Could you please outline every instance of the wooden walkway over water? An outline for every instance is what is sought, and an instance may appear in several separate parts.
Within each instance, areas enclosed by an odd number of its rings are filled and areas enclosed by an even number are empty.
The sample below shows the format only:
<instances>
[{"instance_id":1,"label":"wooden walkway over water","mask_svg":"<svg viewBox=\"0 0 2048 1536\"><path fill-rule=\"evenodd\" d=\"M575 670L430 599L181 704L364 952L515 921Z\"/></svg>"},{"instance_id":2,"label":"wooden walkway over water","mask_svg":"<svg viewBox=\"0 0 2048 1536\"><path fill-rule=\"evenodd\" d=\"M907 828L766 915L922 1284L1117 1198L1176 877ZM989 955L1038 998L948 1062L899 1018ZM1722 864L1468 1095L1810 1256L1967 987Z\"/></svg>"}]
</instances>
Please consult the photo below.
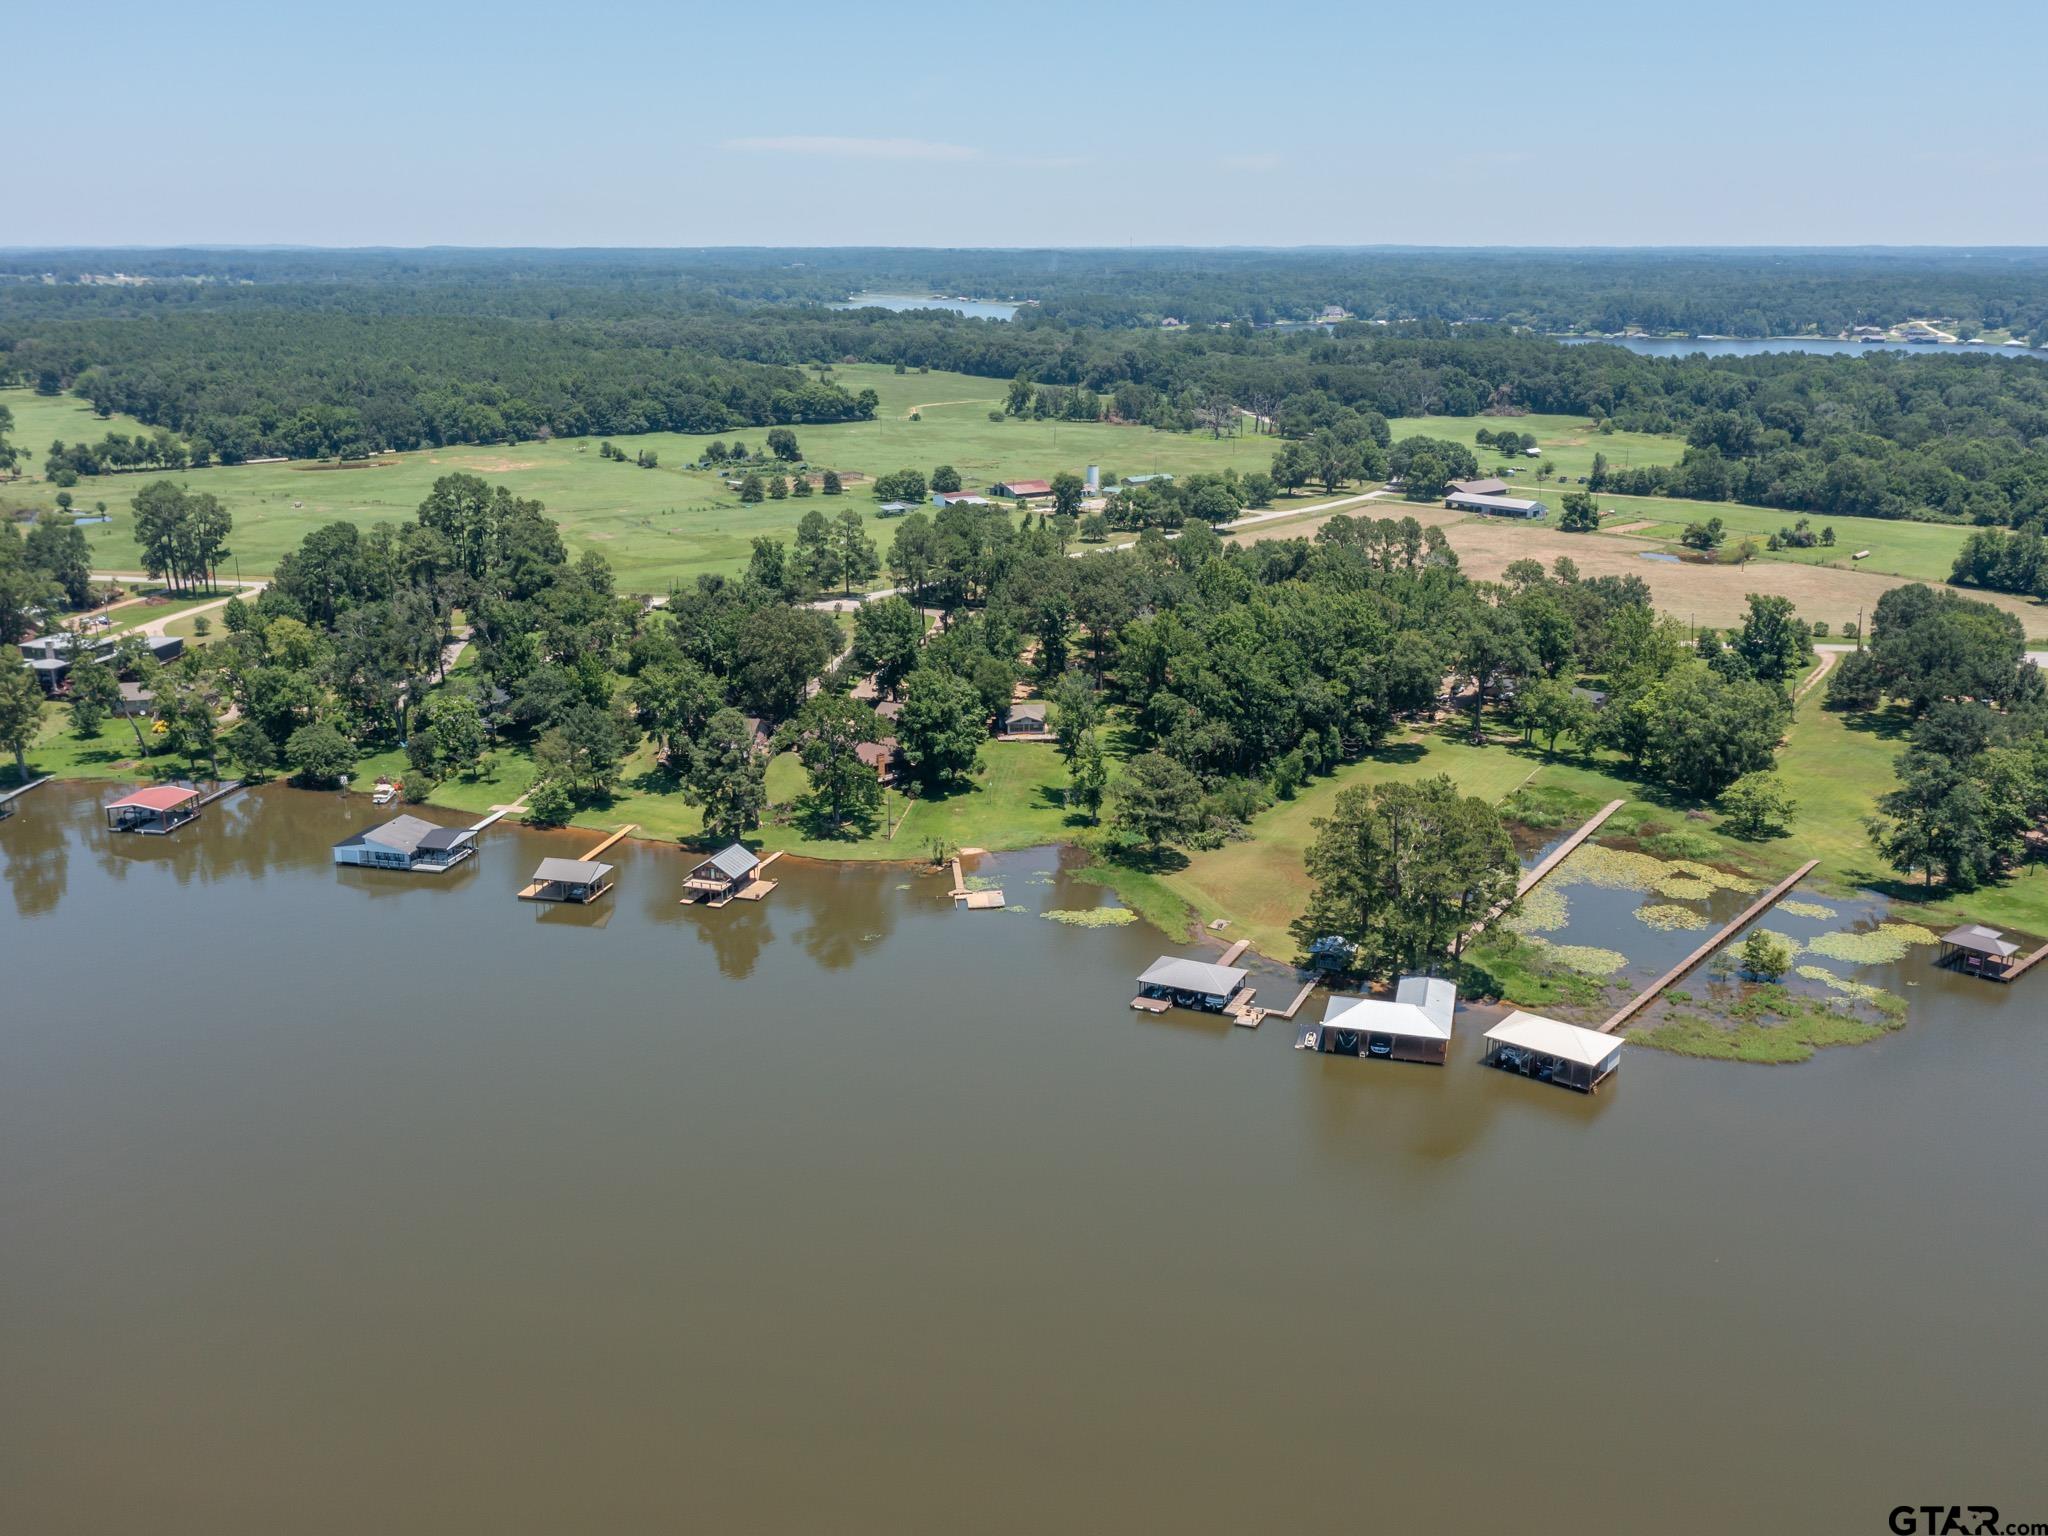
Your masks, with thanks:
<instances>
[{"instance_id":1,"label":"wooden walkway over water","mask_svg":"<svg viewBox=\"0 0 2048 1536\"><path fill-rule=\"evenodd\" d=\"M1770 909L1817 866L1819 859L1808 861L1791 875L1760 897L1735 918L1606 1020L1598 1027L1601 1032L1611 1033L1642 1009L1660 993L1711 955L1730 938Z\"/></svg>"},{"instance_id":2,"label":"wooden walkway over water","mask_svg":"<svg viewBox=\"0 0 2048 1536\"><path fill-rule=\"evenodd\" d=\"M595 861L599 856L637 828L637 824L627 824L606 837L579 857L584 862Z\"/></svg>"},{"instance_id":3,"label":"wooden walkway over water","mask_svg":"<svg viewBox=\"0 0 2048 1536\"><path fill-rule=\"evenodd\" d=\"M32 780L0 795L0 805L8 804L33 789L50 781L53 775L46 775L42 777Z\"/></svg>"},{"instance_id":4,"label":"wooden walkway over water","mask_svg":"<svg viewBox=\"0 0 2048 1536\"><path fill-rule=\"evenodd\" d=\"M244 787L245 781L237 779L219 785L192 806L195 811L216 802Z\"/></svg>"},{"instance_id":5,"label":"wooden walkway over water","mask_svg":"<svg viewBox=\"0 0 2048 1536\"><path fill-rule=\"evenodd\" d=\"M1618 799L1610 802L1519 878L1513 900L1519 900L1535 887L1600 828L1609 818L1625 804L1625 800ZM1467 938L1475 938L1512 903L1503 903L1490 911L1469 930Z\"/></svg>"}]
</instances>

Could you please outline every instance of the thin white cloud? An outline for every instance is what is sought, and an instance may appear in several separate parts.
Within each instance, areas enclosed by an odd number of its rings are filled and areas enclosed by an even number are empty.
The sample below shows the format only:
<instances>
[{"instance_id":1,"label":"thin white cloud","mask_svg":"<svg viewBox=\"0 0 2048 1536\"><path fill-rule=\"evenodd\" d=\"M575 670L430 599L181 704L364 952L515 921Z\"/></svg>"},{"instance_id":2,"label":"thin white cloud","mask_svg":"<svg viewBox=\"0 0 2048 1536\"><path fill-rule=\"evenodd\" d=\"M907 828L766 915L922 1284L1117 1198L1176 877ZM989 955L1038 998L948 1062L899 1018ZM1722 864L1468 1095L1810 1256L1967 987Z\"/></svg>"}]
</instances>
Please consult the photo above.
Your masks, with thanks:
<instances>
[{"instance_id":1,"label":"thin white cloud","mask_svg":"<svg viewBox=\"0 0 2048 1536\"><path fill-rule=\"evenodd\" d=\"M785 135L727 139L724 147L736 150L842 159L956 162L980 158L980 151L968 146L910 138L875 138L821 135Z\"/></svg>"},{"instance_id":2,"label":"thin white cloud","mask_svg":"<svg viewBox=\"0 0 2048 1536\"><path fill-rule=\"evenodd\" d=\"M1279 169L1283 163L1281 155L1270 153L1240 153L1222 156L1218 162L1220 168L1227 170L1256 171L1269 171Z\"/></svg>"}]
</instances>

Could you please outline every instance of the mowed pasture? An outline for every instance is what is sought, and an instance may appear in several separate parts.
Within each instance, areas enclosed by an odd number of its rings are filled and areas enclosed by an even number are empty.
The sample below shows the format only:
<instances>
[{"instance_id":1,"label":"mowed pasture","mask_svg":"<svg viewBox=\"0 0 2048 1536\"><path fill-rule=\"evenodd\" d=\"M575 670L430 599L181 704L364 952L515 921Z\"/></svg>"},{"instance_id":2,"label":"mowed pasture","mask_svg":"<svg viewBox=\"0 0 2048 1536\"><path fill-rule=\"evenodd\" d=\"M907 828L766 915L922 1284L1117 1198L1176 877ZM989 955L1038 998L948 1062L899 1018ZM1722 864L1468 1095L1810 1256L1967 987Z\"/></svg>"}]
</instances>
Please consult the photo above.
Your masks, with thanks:
<instances>
[{"instance_id":1,"label":"mowed pasture","mask_svg":"<svg viewBox=\"0 0 2048 1536\"><path fill-rule=\"evenodd\" d=\"M1947 581L1957 553L1974 528L1962 525L1804 513L1730 503L1713 503L1674 499L1613 496L1603 493L1596 498L1609 525L1647 521L1651 526L1631 530L1629 537L1677 542L1687 524L1719 516L1728 530L1727 547L1752 537L1761 547L1774 532L1791 529L1802 516L1808 518L1815 533L1828 526L1835 530L1835 544L1804 549L1761 550L1758 559L1881 573L1936 583ZM1863 561L1852 558L1860 550L1870 551Z\"/></svg>"},{"instance_id":2,"label":"mowed pasture","mask_svg":"<svg viewBox=\"0 0 2048 1536\"><path fill-rule=\"evenodd\" d=\"M743 505L715 472L689 470L713 436L658 433L615 439L629 457L625 464L598 457L598 437L426 450L352 463L299 462L177 471L170 478L220 497L236 519L231 546L242 576L264 575L313 528L336 519L366 527L409 518L440 475L470 472L546 505L573 552L597 548L611 561L623 590L658 592L703 572L739 570L756 536L789 538L806 509L855 506L872 515L874 500L865 486L852 485L843 499L814 497ZM1005 478L1041 478L1098 463L1109 474L1265 468L1275 448L1270 438L1172 434L1139 427L987 419L1003 400L1004 382L949 373L901 374L880 366L841 366L829 377L850 390L873 388L882 399L876 421L794 428L810 466L868 475L951 463L971 486ZM0 397L17 418L12 438L32 451L31 477L0 489L0 507L49 506L54 492L38 476L49 442L147 430L131 420L96 418L81 402L8 389ZM86 528L102 570L130 570L138 565L128 501L153 473L89 477L72 490L79 509L105 499L115 521ZM717 435L763 447L765 427ZM645 448L658 454L659 467L642 470L630 458ZM878 521L876 540L885 544L889 525Z\"/></svg>"},{"instance_id":3,"label":"mowed pasture","mask_svg":"<svg viewBox=\"0 0 2048 1536\"><path fill-rule=\"evenodd\" d=\"M1458 442L1473 449L1483 475L1490 475L1496 466L1514 467L1519 483L1513 494L1556 500L1566 489L1575 488L1578 476L1590 474L1595 453L1604 454L1611 468L1674 464L1683 456L1685 442L1676 436L1618 431L1602 435L1586 418L1567 415L1531 414L1520 416L1443 417L1433 416L1395 418L1388 423L1394 441L1417 435ZM1542 456L1504 458L1475 440L1480 430L1511 431L1535 437ZM1546 460L1554 466L1558 478L1538 485L1536 468Z\"/></svg>"}]
</instances>

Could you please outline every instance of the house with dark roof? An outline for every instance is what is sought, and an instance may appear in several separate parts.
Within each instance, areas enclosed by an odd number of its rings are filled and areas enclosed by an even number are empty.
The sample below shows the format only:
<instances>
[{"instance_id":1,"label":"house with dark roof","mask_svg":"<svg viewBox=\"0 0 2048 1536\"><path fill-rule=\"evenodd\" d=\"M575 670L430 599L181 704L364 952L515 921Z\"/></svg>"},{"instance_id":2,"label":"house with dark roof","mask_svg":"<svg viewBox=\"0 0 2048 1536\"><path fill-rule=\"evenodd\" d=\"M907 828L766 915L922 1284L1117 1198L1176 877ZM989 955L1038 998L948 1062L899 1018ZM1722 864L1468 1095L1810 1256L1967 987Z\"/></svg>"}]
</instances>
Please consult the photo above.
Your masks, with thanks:
<instances>
[{"instance_id":1,"label":"house with dark roof","mask_svg":"<svg viewBox=\"0 0 2048 1536\"><path fill-rule=\"evenodd\" d=\"M1044 735L1048 730L1047 704L1040 700L1024 700L1010 703L1005 714L1002 735Z\"/></svg>"},{"instance_id":2,"label":"house with dark roof","mask_svg":"<svg viewBox=\"0 0 2048 1536\"><path fill-rule=\"evenodd\" d=\"M438 872L451 868L475 854L474 828L445 828L409 814L402 814L378 826L356 834L332 846L335 864L386 869Z\"/></svg>"}]
</instances>

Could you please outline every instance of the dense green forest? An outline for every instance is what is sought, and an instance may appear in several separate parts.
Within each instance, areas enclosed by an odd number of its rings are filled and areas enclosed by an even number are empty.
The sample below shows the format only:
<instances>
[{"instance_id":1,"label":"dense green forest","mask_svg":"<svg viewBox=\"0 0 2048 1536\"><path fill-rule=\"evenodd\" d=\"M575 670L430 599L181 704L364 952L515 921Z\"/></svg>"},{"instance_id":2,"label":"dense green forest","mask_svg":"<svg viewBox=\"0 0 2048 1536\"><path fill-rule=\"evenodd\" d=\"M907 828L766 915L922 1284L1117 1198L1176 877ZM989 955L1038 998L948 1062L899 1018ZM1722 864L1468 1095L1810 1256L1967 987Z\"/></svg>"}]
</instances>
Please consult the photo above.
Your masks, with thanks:
<instances>
[{"instance_id":1,"label":"dense green forest","mask_svg":"<svg viewBox=\"0 0 2048 1536\"><path fill-rule=\"evenodd\" d=\"M27 251L0 254L0 278L67 280L116 272L159 279L151 301L174 304L200 286L281 285L326 291L326 302L343 305L366 284L404 286L442 313L623 316L690 299L719 297L749 302L831 302L862 291L936 292L1033 300L1020 322L1108 328L1155 326L1170 316L1195 324L1304 322L1337 305L1364 320L1482 321L1569 332L1648 331L1745 336L1836 334L1852 326L1942 315L1971 329L2008 328L2025 338L2048 335L2048 253L2040 250L1439 250L1391 248L1348 250L1066 250L728 249L687 251L337 251L303 250Z\"/></svg>"},{"instance_id":2,"label":"dense green forest","mask_svg":"<svg viewBox=\"0 0 2048 1536\"><path fill-rule=\"evenodd\" d=\"M2027 529L2048 520L2048 370L2035 359L1967 354L1660 358L1602 345L1569 346L1502 325L1425 320L1298 330L1111 328L1105 316L1070 324L1051 303L1013 323L777 301L836 291L860 253L825 261L667 257L430 253L379 256L314 253L209 257L217 282L0 284L0 379L78 393L105 412L125 411L161 430L146 440L23 446L58 477L252 457L349 455L443 443L842 420L871 415L875 402L834 386L828 368L839 360L946 369L1015 381L1011 406L1034 414L1133 421L1171 430L1237 430L1247 410L1296 440L1364 416L1560 413L1688 439L1678 465L1602 471L1595 490L1744 502L1824 514L1930 518ZM1187 258L1211 282L1293 282L1294 256ZM1538 282L1550 257L1501 268L1512 285ZM1847 292L1865 259L1843 255L1829 282ZM2046 289L2017 258L2001 270L2023 292ZM1679 263L1658 279L1684 291L1692 269ZM1634 279L1646 284L1663 268L1642 256ZM187 252L127 262L179 267ZM1073 266L1111 258L1060 253Z\"/></svg>"}]
</instances>

